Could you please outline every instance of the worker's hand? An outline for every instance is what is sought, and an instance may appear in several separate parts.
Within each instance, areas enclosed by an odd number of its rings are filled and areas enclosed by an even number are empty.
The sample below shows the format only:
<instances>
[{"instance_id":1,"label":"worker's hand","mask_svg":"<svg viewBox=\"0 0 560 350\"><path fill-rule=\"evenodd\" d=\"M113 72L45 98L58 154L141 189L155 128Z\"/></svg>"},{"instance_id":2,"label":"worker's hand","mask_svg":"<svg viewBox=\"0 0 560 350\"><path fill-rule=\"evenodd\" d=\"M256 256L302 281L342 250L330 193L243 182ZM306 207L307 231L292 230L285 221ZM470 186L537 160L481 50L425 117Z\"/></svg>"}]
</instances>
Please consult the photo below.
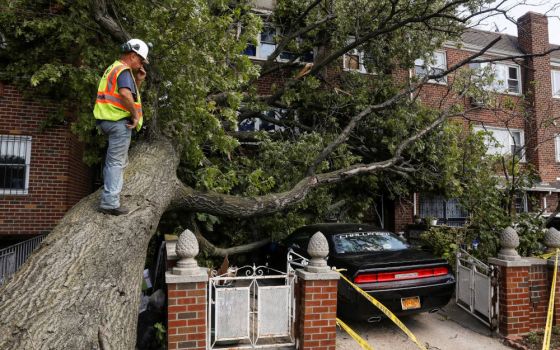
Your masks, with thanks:
<instances>
[{"instance_id":1,"label":"worker's hand","mask_svg":"<svg viewBox=\"0 0 560 350\"><path fill-rule=\"evenodd\" d=\"M138 124L139 120L139 118L132 118L132 123L127 123L126 126L127 128L132 129L136 128Z\"/></svg>"},{"instance_id":2,"label":"worker's hand","mask_svg":"<svg viewBox=\"0 0 560 350\"><path fill-rule=\"evenodd\" d=\"M141 84L145 79L147 74L144 68L145 67L140 67L138 71L136 72L135 76L137 84Z\"/></svg>"}]
</instances>

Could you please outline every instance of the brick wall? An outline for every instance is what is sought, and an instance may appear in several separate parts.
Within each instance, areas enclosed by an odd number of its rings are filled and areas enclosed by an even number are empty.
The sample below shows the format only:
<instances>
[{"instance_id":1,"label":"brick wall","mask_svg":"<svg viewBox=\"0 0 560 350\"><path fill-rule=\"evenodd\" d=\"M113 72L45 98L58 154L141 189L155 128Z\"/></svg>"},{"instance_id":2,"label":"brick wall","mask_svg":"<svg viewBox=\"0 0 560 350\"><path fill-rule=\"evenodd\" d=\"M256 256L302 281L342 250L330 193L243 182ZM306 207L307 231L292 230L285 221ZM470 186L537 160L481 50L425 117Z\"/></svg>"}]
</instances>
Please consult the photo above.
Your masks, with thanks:
<instances>
[{"instance_id":1,"label":"brick wall","mask_svg":"<svg viewBox=\"0 0 560 350\"><path fill-rule=\"evenodd\" d=\"M337 296L337 288L338 280L306 280L300 279L297 286L299 299L298 306L298 334L301 336L300 341L300 348L306 350L316 349L327 350L334 350L336 347L336 318Z\"/></svg>"},{"instance_id":2,"label":"brick wall","mask_svg":"<svg viewBox=\"0 0 560 350\"><path fill-rule=\"evenodd\" d=\"M168 349L206 349L206 313L207 301L206 282L197 282L195 283L170 283L167 285L168 291Z\"/></svg>"},{"instance_id":3,"label":"brick wall","mask_svg":"<svg viewBox=\"0 0 560 350\"><path fill-rule=\"evenodd\" d=\"M541 331L545 328L552 280L554 272L554 257L549 260L530 258L525 258L514 261L507 261L491 258L490 263L496 266L499 270L499 332L505 336L517 336L526 334L530 332ZM553 312L553 325L560 325L560 293L558 293L560 285L560 279L557 279L556 288L555 304Z\"/></svg>"},{"instance_id":4,"label":"brick wall","mask_svg":"<svg viewBox=\"0 0 560 350\"><path fill-rule=\"evenodd\" d=\"M414 204L412 196L411 198L400 199L395 201L394 208L394 232L406 232L407 225L413 222L414 218Z\"/></svg>"},{"instance_id":5,"label":"brick wall","mask_svg":"<svg viewBox=\"0 0 560 350\"><path fill-rule=\"evenodd\" d=\"M29 189L27 195L0 195L0 237L18 237L15 235L35 235L49 232L66 212L70 208L83 197L91 192L91 173L86 165L81 161L83 146L69 130L69 126L59 126L40 131L40 124L49 114L56 112L57 106L51 101L34 98L26 98L15 87L4 84L0 94L0 135L23 135L32 137L31 152L31 162L29 178Z\"/></svg>"},{"instance_id":6,"label":"brick wall","mask_svg":"<svg viewBox=\"0 0 560 350\"><path fill-rule=\"evenodd\" d=\"M528 108L532 115L531 119L526 128L529 160L535 165L543 181L548 182L555 181L560 173L560 168L556 162L555 157L554 135L560 131L555 125L547 125L547 121L550 122L552 117L558 117L557 112L553 109L554 105L552 97L550 55L540 57L534 57L526 59L526 65L522 74L524 78L524 90L528 98ZM548 32L548 21L545 15L529 12L520 18L518 22L518 39L521 50L527 53L541 53L549 49Z\"/></svg>"},{"instance_id":7,"label":"brick wall","mask_svg":"<svg viewBox=\"0 0 560 350\"><path fill-rule=\"evenodd\" d=\"M546 323L546 313L548 305L548 301L550 285L548 282L547 266L543 265L532 265L529 270L529 309L530 313L529 326L531 330L543 329Z\"/></svg>"},{"instance_id":8,"label":"brick wall","mask_svg":"<svg viewBox=\"0 0 560 350\"><path fill-rule=\"evenodd\" d=\"M502 335L508 335L527 334L530 330L530 320L531 314L530 310L529 287L529 266L517 267L508 267L500 266L500 273L499 308L499 330Z\"/></svg>"}]
</instances>

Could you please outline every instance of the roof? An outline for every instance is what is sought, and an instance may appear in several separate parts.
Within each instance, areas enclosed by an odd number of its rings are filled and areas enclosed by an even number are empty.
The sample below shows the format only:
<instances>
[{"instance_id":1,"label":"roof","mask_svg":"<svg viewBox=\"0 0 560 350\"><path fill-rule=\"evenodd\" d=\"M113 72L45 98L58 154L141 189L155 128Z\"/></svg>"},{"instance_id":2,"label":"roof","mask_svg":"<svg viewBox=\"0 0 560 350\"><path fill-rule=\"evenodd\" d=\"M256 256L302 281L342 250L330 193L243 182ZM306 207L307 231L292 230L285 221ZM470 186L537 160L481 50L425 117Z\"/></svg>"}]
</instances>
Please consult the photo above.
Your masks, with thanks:
<instances>
[{"instance_id":1,"label":"roof","mask_svg":"<svg viewBox=\"0 0 560 350\"><path fill-rule=\"evenodd\" d=\"M467 45L479 48L483 48L498 37L502 37L488 52L497 51L519 54L523 54L519 46L517 37L512 35L502 33L492 32L475 29L467 29L462 36L462 42ZM560 50L558 51L553 51L550 55L552 59L560 60ZM550 49L560 48L560 45L549 44Z\"/></svg>"}]
</instances>

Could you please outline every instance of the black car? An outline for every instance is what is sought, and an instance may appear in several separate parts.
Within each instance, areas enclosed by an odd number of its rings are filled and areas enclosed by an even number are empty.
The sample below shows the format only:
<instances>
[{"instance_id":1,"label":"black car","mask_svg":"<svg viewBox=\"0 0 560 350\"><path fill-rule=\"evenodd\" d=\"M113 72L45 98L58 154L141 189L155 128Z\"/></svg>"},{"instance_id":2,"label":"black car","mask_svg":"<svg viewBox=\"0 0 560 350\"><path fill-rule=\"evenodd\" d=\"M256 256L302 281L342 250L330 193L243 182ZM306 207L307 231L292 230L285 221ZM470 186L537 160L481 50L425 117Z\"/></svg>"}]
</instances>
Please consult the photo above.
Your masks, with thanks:
<instances>
[{"instance_id":1,"label":"black car","mask_svg":"<svg viewBox=\"0 0 560 350\"><path fill-rule=\"evenodd\" d=\"M289 249L302 256L309 257L306 250L309 240L313 234L319 231L326 236L329 246L328 266L347 270L343 273L358 286L378 300L397 315L403 315L437 310L448 303L454 291L455 281L450 265L444 259L438 258L427 252L412 247L392 232L363 224L317 224L299 228L285 239L274 246L269 253L269 266L279 270L286 270L287 254ZM383 315L379 310L360 295L345 281L341 279L339 283L338 298L338 312L342 317L375 321L380 319Z\"/></svg>"}]
</instances>

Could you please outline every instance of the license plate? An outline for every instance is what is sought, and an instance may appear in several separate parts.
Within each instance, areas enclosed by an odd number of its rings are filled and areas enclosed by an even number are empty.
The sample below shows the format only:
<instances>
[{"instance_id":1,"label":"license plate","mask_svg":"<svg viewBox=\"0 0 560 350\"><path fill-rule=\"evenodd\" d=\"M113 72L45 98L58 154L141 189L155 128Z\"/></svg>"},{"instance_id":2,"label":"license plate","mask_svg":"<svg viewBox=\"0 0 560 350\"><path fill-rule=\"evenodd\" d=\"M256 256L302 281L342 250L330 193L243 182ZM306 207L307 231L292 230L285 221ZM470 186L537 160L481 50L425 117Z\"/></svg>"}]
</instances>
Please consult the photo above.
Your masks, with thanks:
<instances>
[{"instance_id":1,"label":"license plate","mask_svg":"<svg viewBox=\"0 0 560 350\"><path fill-rule=\"evenodd\" d=\"M418 296L414 296L414 297L401 298L401 305L403 310L407 310L416 309L420 308L421 306L420 300Z\"/></svg>"}]
</instances>

